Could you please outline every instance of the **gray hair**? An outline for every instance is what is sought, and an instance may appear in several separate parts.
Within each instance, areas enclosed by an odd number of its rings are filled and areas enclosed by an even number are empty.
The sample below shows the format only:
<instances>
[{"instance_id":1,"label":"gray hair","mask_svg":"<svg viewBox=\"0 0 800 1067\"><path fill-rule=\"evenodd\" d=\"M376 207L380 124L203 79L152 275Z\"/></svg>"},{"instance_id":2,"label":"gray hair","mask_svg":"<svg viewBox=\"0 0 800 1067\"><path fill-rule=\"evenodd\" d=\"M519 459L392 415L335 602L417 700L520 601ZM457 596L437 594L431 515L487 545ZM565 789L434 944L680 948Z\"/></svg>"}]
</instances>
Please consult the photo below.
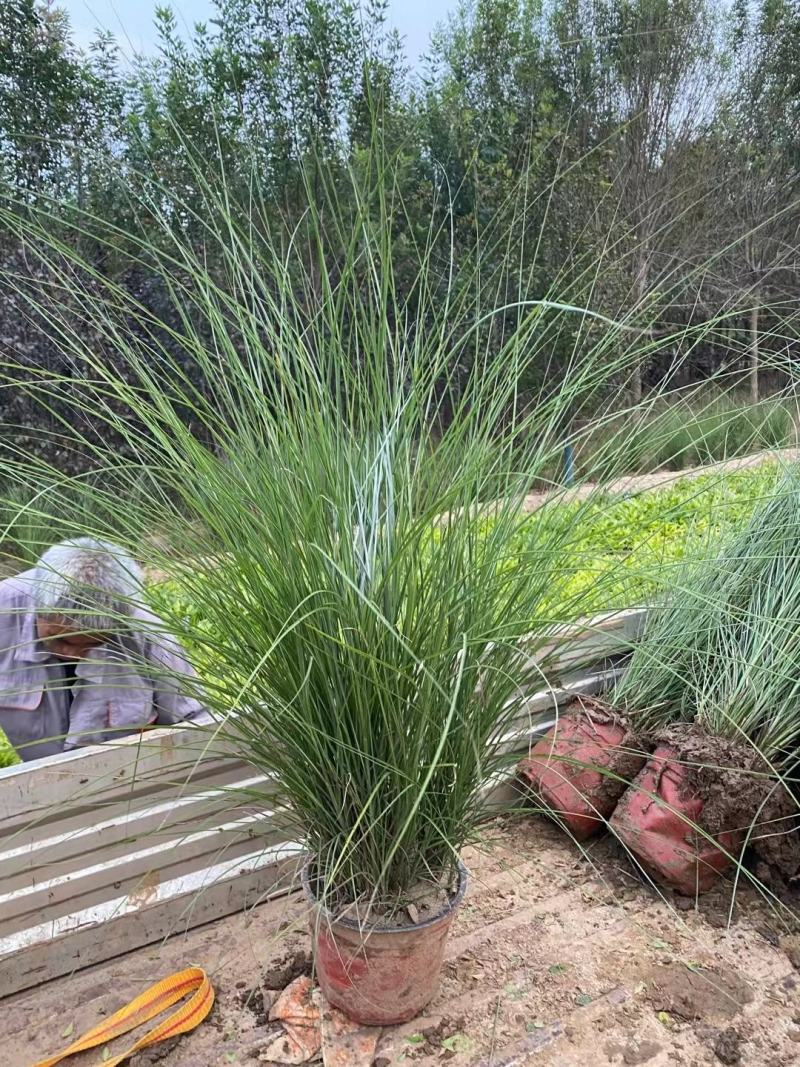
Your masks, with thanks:
<instances>
[{"instance_id":1,"label":"gray hair","mask_svg":"<svg viewBox=\"0 0 800 1067\"><path fill-rule=\"evenodd\" d=\"M140 568L132 558L112 543L89 537L77 537L55 544L42 554L32 574L34 607L38 614L75 618L80 630L92 633L104 633L119 629L121 619L131 615L141 591L142 580Z\"/></svg>"}]
</instances>

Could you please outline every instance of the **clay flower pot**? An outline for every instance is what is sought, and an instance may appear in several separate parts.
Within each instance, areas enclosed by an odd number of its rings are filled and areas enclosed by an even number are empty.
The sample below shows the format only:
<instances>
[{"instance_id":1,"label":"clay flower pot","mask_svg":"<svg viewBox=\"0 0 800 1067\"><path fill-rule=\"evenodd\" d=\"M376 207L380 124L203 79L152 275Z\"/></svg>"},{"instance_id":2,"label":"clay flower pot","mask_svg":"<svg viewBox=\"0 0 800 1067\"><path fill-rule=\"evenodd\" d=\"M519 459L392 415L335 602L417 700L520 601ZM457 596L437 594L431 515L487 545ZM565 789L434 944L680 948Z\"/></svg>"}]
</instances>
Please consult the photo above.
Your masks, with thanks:
<instances>
[{"instance_id":1,"label":"clay flower pot","mask_svg":"<svg viewBox=\"0 0 800 1067\"><path fill-rule=\"evenodd\" d=\"M618 837L651 873L680 893L691 895L709 890L732 864L745 834L740 830L721 831L714 835L701 833L704 801L692 786L689 766L679 760L677 752L671 745L663 744L657 747L650 759L618 804L610 825Z\"/></svg>"},{"instance_id":2,"label":"clay flower pot","mask_svg":"<svg viewBox=\"0 0 800 1067\"><path fill-rule=\"evenodd\" d=\"M433 998L438 988L446 941L452 921L466 891L468 875L463 863L459 862L459 880L457 890L440 915L406 926L362 925L351 918L335 918L315 896L312 881L314 857L304 865L301 876L304 893L312 907L311 925L316 973L323 993L328 1002L362 1025L387 1026L409 1021L422 1011Z\"/></svg>"},{"instance_id":3,"label":"clay flower pot","mask_svg":"<svg viewBox=\"0 0 800 1067\"><path fill-rule=\"evenodd\" d=\"M522 782L531 792L577 840L585 840L604 826L628 784L643 766L646 756L637 750L635 740L622 720L601 703L581 697L571 705L552 730L536 744L518 766L518 774Z\"/></svg>"}]
</instances>

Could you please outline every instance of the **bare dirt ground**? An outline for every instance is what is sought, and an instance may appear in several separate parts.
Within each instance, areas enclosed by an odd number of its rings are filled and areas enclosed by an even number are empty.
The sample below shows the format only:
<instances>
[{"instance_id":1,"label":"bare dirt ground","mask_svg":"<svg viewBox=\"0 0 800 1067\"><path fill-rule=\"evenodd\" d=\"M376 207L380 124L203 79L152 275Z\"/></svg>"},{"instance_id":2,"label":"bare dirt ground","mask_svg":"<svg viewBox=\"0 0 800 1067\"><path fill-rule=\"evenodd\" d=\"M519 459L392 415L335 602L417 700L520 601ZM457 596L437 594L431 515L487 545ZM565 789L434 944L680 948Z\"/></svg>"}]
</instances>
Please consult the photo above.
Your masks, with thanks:
<instances>
[{"instance_id":1,"label":"bare dirt ground","mask_svg":"<svg viewBox=\"0 0 800 1067\"><path fill-rule=\"evenodd\" d=\"M480 848L467 850L471 881L467 899L452 929L440 992L422 1019L381 1033L375 1067L429 1067L449 1059L454 1067L514 1067L525 1064L570 1067L648 1064L652 1067L701 1067L706 1064L740 1064L744 1067L789 1067L800 1062L800 943L790 911L771 906L751 887L738 891L732 922L728 925L730 887L695 901L659 893L638 877L618 847L607 838L590 843L584 856L553 826L535 815L514 815L491 825ZM208 969L218 994L211 1017L194 1033L134 1057L130 1067L207 1067L264 1062L259 1053L276 1033L265 1017L276 991L311 966L303 903L292 895L0 1002L2 1067L25 1067L67 1043L60 1035L72 1026L76 1035L111 1013L157 978L193 963ZM97 1052L68 1061L78 1067L102 1062Z\"/></svg>"}]
</instances>

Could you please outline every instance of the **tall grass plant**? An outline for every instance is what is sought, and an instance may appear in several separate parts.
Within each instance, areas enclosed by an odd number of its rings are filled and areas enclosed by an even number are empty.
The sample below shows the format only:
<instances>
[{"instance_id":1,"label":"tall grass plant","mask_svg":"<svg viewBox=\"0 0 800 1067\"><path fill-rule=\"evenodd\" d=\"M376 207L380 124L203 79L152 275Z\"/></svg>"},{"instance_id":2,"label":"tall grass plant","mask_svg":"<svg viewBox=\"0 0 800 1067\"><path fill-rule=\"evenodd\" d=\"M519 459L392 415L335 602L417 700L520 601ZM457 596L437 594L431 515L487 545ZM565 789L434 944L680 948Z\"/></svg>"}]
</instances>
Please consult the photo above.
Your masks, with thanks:
<instances>
[{"instance_id":1,"label":"tall grass plant","mask_svg":"<svg viewBox=\"0 0 800 1067\"><path fill-rule=\"evenodd\" d=\"M293 826L316 854L324 882L337 904L366 899L399 906L416 883L453 877L459 853L485 814L481 787L508 760L499 740L525 713L525 691L542 680L519 646L534 654L586 606L585 590L570 590L568 561L592 497L565 509L550 501L520 547L526 493L560 455L565 424L626 380L656 344L646 334L552 293L530 297L440 262L438 222L413 248L414 275L408 285L408 239L396 236L403 209L385 162L352 177L354 210L340 211L336 189L317 171L308 182L305 222L280 242L259 231L257 206L243 220L207 185L214 212L191 221L204 232L200 245L184 240L178 221L169 217L158 245L143 240L138 253L172 293L171 314L158 316L53 235L46 217L4 215L63 291L72 313L59 315L57 300L35 306L81 375L70 379L76 420L61 429L97 476L70 482L81 504L72 521L149 557L202 611L191 641L216 663L215 674L203 678L205 699L236 751L260 770L276 772ZM547 375L552 337L567 328L576 336L576 357L565 374ZM55 406L65 379L33 368L25 387L44 407ZM50 485L55 473L12 451L6 470ZM205 388L191 385L174 353L176 347L199 368ZM102 336L100 351L75 324L76 305ZM95 244L113 246L116 236L85 218ZM533 401L518 392L522 379L542 382ZM82 433L84 415L105 433ZM178 631L181 620L166 613L165 624ZM127 374L115 373L121 354Z\"/></svg>"}]
</instances>

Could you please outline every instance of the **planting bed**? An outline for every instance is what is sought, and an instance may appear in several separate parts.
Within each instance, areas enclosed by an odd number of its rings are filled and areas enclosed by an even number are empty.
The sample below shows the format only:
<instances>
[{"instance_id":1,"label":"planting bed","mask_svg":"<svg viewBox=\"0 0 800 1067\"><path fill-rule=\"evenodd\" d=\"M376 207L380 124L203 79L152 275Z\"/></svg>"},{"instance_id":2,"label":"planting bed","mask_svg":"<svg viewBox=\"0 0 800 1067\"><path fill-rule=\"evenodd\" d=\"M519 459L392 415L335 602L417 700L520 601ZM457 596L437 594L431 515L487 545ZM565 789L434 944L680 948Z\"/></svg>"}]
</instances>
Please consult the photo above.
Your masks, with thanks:
<instances>
[{"instance_id":1,"label":"planting bed","mask_svg":"<svg viewBox=\"0 0 800 1067\"><path fill-rule=\"evenodd\" d=\"M583 857L557 829L538 817L518 816L489 828L481 851L467 850L472 877L468 898L452 929L441 990L423 1018L382 1032L375 1060L379 1067L400 1063L508 1064L539 1063L560 1067L644 1064L665 1067L726 1063L755 1067L783 1067L800 1062L800 939L790 928L788 912L772 910L752 888L740 890L732 925L727 929L729 895L717 889L695 903L666 894L662 898L631 875L628 863L607 836L589 844ZM77 1032L97 1022L156 978L194 962L209 970L217 990L218 1002L209 1021L171 1047L158 1047L131 1060L131 1067L207 1067L256 1063L272 1032L264 1017L275 992L309 967L309 944L303 900L296 894L262 906L3 1001L4 1063L23 1067L64 1043L58 1035L72 1024ZM98 1054L69 1061L79 1067L98 1062Z\"/></svg>"}]
</instances>

